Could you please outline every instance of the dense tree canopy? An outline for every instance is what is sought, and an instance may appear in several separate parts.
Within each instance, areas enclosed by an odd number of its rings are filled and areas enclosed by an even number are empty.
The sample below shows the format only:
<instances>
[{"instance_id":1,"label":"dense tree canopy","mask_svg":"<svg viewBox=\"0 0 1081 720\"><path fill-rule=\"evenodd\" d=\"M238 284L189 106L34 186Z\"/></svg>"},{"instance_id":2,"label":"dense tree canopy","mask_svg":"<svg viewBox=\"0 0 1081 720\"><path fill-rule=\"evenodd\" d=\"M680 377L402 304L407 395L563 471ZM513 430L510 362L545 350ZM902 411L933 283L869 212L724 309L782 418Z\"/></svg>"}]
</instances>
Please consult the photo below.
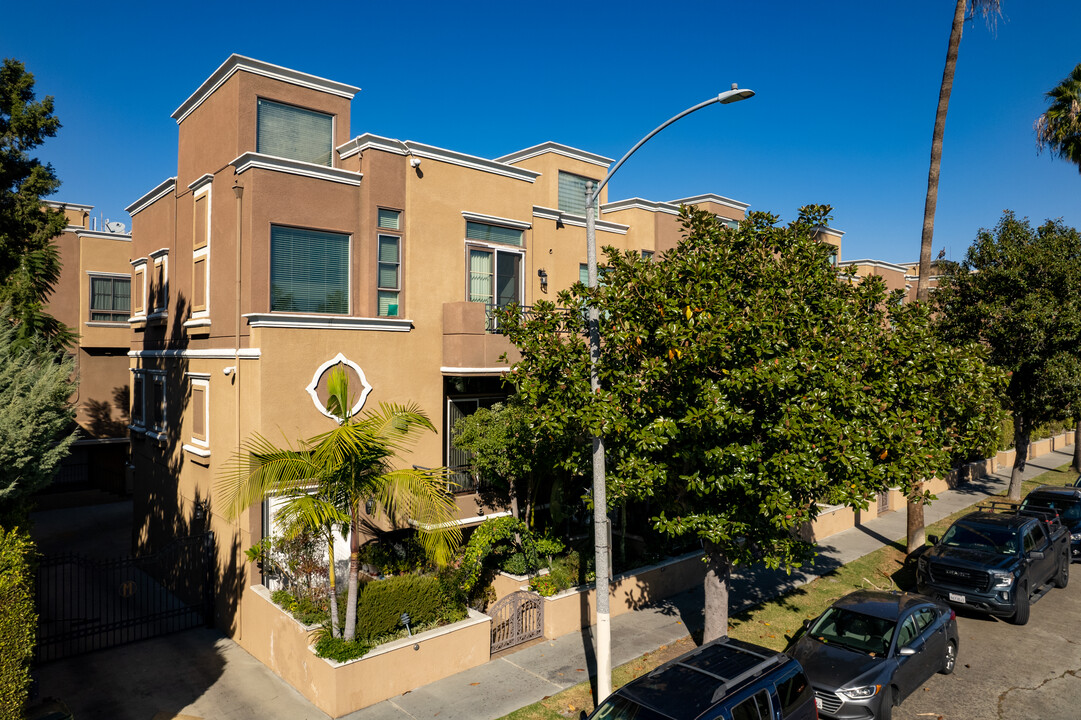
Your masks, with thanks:
<instances>
[{"instance_id":1,"label":"dense tree canopy","mask_svg":"<svg viewBox=\"0 0 1081 720\"><path fill-rule=\"evenodd\" d=\"M73 362L44 347L39 343L20 348L12 348L14 328L0 322L0 526L11 527L25 523L30 495L50 483L74 438L74 416L69 399L75 388L72 378Z\"/></svg>"},{"instance_id":2,"label":"dense tree canopy","mask_svg":"<svg viewBox=\"0 0 1081 720\"><path fill-rule=\"evenodd\" d=\"M16 346L28 345L36 338L43 338L57 348L73 342L73 334L68 328L44 311L43 306L60 276L60 257L52 241L65 227L64 213L42 205L42 198L55 193L60 183L51 165L42 163L30 153L59 129L60 123L53 114L53 98L48 96L39 102L35 99L33 74L27 72L22 62L6 58L0 68L0 302L6 302L11 308L6 319L17 327Z\"/></svg>"},{"instance_id":3,"label":"dense tree canopy","mask_svg":"<svg viewBox=\"0 0 1081 720\"><path fill-rule=\"evenodd\" d=\"M987 370L976 346L950 347L934 341L926 308L902 306L899 297L887 298L881 279L839 275L831 263L832 249L818 241L820 227L828 221L828 207L811 206L786 228L772 215L754 212L733 231L703 211L685 209L686 238L658 263L606 249L608 268L602 286L594 291L579 285L559 295L559 305L541 301L528 316L512 306L501 325L523 355L510 374L523 401L533 409L533 423L540 434L580 436L577 454L588 454L587 435L604 434L608 463L608 494L613 506L627 500L650 500L655 528L670 535L700 537L707 549L706 639L727 633L727 577L732 565L761 561L772 567L801 565L811 550L797 532L817 515L819 503L865 506L876 493L894 486L909 490L915 480L947 469L953 455L974 451L989 443L978 415L995 411L996 374ZM594 302L602 312L601 390L594 397L589 388L589 361L582 308ZM580 458L570 453L563 462L577 468Z\"/></svg>"},{"instance_id":4,"label":"dense tree canopy","mask_svg":"<svg viewBox=\"0 0 1081 720\"><path fill-rule=\"evenodd\" d=\"M1029 222L1006 211L994 230L982 229L960 265L947 270L935 295L944 337L955 342L980 342L988 348L990 362L1010 373L1006 396L1013 418L1017 453L1010 488L1011 499L1020 500L1020 473L1024 468L1031 431L1038 425L1076 414L1081 405L1081 235L1058 220L1049 221L1034 230Z\"/></svg>"}]
</instances>

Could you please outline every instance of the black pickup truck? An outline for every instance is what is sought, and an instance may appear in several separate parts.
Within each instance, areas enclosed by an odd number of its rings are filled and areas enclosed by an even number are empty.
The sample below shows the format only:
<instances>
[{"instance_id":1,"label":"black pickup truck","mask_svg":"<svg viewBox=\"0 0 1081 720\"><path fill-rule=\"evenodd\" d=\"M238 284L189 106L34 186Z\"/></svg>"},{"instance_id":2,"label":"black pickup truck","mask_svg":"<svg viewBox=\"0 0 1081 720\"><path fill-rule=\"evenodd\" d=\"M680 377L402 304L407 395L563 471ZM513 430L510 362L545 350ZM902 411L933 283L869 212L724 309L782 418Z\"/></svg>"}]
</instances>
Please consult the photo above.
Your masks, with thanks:
<instances>
[{"instance_id":1,"label":"black pickup truck","mask_svg":"<svg viewBox=\"0 0 1081 720\"><path fill-rule=\"evenodd\" d=\"M1071 558L1070 533L1056 514L1020 508L1010 504L992 502L989 507L968 514L958 520L939 538L928 536L932 545L917 561L917 583L919 592L942 600L952 605L970 607L985 613L1006 618L1014 624L1025 625L1029 618L1030 605L1049 591L1049 584L1064 588L1068 582Z\"/></svg>"}]
</instances>

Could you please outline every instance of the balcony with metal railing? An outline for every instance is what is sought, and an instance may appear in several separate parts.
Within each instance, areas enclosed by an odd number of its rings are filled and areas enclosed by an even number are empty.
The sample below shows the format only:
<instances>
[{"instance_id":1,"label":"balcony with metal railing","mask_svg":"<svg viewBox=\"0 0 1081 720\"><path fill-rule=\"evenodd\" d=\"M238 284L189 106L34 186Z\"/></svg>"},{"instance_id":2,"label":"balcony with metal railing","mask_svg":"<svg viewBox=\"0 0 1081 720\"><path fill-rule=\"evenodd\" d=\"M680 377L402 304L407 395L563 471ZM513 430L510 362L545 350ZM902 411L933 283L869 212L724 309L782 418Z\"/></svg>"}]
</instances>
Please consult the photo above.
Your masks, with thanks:
<instances>
[{"instance_id":1,"label":"balcony with metal railing","mask_svg":"<svg viewBox=\"0 0 1081 720\"><path fill-rule=\"evenodd\" d=\"M442 370L445 375L470 375L499 374L520 358L518 351L501 332L492 305L470 302L443 303L443 347ZM508 360L500 360L505 353Z\"/></svg>"}]
</instances>

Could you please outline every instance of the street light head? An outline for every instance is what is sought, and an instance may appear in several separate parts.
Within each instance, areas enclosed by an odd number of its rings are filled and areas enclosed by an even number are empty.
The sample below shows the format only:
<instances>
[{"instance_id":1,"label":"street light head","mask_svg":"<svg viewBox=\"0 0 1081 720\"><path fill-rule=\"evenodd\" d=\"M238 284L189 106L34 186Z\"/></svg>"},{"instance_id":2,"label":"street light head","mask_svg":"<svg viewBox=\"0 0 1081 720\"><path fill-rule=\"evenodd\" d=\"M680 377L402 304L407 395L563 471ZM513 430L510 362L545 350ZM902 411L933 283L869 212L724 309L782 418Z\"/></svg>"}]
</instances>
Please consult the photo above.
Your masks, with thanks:
<instances>
[{"instance_id":1,"label":"street light head","mask_svg":"<svg viewBox=\"0 0 1081 720\"><path fill-rule=\"evenodd\" d=\"M756 93L752 90L746 89L739 89L736 83L732 83L732 88L728 91L719 94L716 101L722 104L728 104L753 97Z\"/></svg>"}]
</instances>

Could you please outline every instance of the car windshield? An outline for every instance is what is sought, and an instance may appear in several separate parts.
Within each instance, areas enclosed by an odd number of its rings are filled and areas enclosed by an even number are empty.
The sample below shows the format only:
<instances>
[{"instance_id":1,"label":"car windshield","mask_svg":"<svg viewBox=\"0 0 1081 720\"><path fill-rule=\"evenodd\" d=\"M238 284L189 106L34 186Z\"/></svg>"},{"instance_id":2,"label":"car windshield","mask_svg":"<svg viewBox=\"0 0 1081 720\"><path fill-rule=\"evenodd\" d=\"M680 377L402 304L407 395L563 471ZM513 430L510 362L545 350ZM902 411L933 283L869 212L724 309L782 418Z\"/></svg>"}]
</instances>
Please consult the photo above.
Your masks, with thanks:
<instances>
[{"instance_id":1,"label":"car windshield","mask_svg":"<svg viewBox=\"0 0 1081 720\"><path fill-rule=\"evenodd\" d=\"M590 716L590 720L667 720L664 716L629 699L618 695L612 695Z\"/></svg>"},{"instance_id":2,"label":"car windshield","mask_svg":"<svg viewBox=\"0 0 1081 720\"><path fill-rule=\"evenodd\" d=\"M948 529L940 542L948 546L1008 554L1014 554L1018 552L1019 545L1017 531L1013 528L957 522Z\"/></svg>"},{"instance_id":3,"label":"car windshield","mask_svg":"<svg viewBox=\"0 0 1081 720\"><path fill-rule=\"evenodd\" d=\"M887 619L875 617L844 608L831 607L808 629L808 634L823 643L841 646L857 652L864 652L875 656L887 654L896 622Z\"/></svg>"},{"instance_id":4,"label":"car windshield","mask_svg":"<svg viewBox=\"0 0 1081 720\"><path fill-rule=\"evenodd\" d=\"M1023 501L1022 509L1057 513L1064 521L1076 521L1081 520L1081 502L1075 499L1049 496L1030 496Z\"/></svg>"}]
</instances>

